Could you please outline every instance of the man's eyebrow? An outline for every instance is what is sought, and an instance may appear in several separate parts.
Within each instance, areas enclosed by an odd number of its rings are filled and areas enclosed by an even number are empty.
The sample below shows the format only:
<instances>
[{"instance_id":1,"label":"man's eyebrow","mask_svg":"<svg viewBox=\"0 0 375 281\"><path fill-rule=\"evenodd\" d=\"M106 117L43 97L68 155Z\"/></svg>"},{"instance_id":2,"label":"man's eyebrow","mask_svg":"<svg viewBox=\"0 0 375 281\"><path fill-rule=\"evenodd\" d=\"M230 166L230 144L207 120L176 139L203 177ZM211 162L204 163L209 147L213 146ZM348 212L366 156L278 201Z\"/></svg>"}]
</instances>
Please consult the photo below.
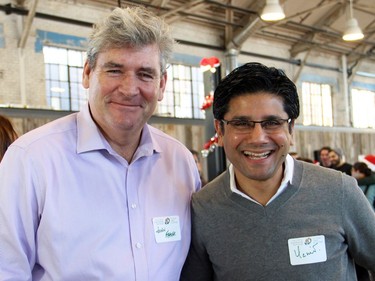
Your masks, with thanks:
<instances>
[{"instance_id":1,"label":"man's eyebrow","mask_svg":"<svg viewBox=\"0 0 375 281\"><path fill-rule=\"evenodd\" d=\"M254 120L251 118L247 116L240 115L236 115L232 117L232 120L236 119L237 120L244 120L257 121L259 120ZM272 115L267 115L262 118L262 120L269 120L282 119L282 117L277 115L273 115L271 114Z\"/></svg>"},{"instance_id":2,"label":"man's eyebrow","mask_svg":"<svg viewBox=\"0 0 375 281\"><path fill-rule=\"evenodd\" d=\"M116 63L116 62L111 61L103 64L103 68L120 68L124 67L124 65L120 63ZM143 71L152 74L157 74L157 70L151 67L141 67L140 66L139 71Z\"/></svg>"},{"instance_id":3,"label":"man's eyebrow","mask_svg":"<svg viewBox=\"0 0 375 281\"><path fill-rule=\"evenodd\" d=\"M284 119L279 115L271 115L273 114L265 116L263 120L271 120L280 119Z\"/></svg>"},{"instance_id":4,"label":"man's eyebrow","mask_svg":"<svg viewBox=\"0 0 375 281\"><path fill-rule=\"evenodd\" d=\"M154 68L150 67L142 67L138 70L147 72L149 73L156 74L157 72L158 71Z\"/></svg>"},{"instance_id":5,"label":"man's eyebrow","mask_svg":"<svg viewBox=\"0 0 375 281\"><path fill-rule=\"evenodd\" d=\"M103 67L106 68L114 68L112 67L116 68L120 68L124 66L123 65L119 63L117 63L110 61L111 62L107 62L103 64Z\"/></svg>"}]
</instances>

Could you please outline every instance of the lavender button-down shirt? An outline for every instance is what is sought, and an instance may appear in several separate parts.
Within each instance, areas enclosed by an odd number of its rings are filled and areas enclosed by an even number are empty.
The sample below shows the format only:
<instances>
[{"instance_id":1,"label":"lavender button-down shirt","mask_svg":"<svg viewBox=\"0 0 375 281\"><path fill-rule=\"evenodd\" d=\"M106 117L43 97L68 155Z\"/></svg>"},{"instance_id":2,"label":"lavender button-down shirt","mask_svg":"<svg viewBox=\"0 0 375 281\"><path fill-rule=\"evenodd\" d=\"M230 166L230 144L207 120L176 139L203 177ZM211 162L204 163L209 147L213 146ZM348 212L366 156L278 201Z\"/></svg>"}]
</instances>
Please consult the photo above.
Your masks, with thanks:
<instances>
[{"instance_id":1,"label":"lavender button-down shirt","mask_svg":"<svg viewBox=\"0 0 375 281\"><path fill-rule=\"evenodd\" d=\"M18 139L8 150L0 166L0 280L65 280L84 281L105 280L170 281L177 280L189 249L190 239L190 195L200 188L199 174L191 154L182 144L158 130L148 125L144 126L140 144L130 164L112 149L99 131L86 108L80 112L57 120L28 133ZM179 219L180 241L156 242L156 229L152 219L172 216Z\"/></svg>"}]
</instances>

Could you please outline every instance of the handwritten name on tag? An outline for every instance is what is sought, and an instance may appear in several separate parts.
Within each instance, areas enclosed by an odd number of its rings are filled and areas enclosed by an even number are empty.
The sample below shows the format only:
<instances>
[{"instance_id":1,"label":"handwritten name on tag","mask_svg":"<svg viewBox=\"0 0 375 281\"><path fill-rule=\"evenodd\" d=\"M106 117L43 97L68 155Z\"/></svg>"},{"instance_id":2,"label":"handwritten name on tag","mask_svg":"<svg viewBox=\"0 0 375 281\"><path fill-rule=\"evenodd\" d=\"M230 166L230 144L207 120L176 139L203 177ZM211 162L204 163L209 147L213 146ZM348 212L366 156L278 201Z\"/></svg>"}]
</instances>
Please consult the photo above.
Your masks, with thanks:
<instances>
[{"instance_id":1,"label":"handwritten name on tag","mask_svg":"<svg viewBox=\"0 0 375 281\"><path fill-rule=\"evenodd\" d=\"M159 243L177 241L181 240L181 232L180 228L179 217L177 216L169 216L167 217L159 217L153 218L153 222L155 238L156 242Z\"/></svg>"},{"instance_id":2,"label":"handwritten name on tag","mask_svg":"<svg viewBox=\"0 0 375 281\"><path fill-rule=\"evenodd\" d=\"M290 261L292 265L298 265L315 263L324 262L327 260L326 248L324 235L319 235L317 236L305 237L289 239L288 242Z\"/></svg>"}]
</instances>

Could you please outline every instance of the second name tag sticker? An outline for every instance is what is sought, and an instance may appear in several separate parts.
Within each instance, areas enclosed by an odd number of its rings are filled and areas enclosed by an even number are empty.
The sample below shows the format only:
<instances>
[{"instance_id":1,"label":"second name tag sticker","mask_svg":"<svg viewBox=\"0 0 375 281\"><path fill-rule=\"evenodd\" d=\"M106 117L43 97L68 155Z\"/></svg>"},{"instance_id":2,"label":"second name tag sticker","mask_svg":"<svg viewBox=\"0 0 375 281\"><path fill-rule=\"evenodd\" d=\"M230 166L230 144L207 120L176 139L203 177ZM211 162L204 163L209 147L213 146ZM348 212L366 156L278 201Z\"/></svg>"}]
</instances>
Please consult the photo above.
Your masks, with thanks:
<instances>
[{"instance_id":1,"label":"second name tag sticker","mask_svg":"<svg viewBox=\"0 0 375 281\"><path fill-rule=\"evenodd\" d=\"M305 237L289 239L288 242L289 253L290 257L290 261L292 265L298 265L315 263L324 262L327 260L326 248L324 235L319 235L317 236Z\"/></svg>"}]
</instances>

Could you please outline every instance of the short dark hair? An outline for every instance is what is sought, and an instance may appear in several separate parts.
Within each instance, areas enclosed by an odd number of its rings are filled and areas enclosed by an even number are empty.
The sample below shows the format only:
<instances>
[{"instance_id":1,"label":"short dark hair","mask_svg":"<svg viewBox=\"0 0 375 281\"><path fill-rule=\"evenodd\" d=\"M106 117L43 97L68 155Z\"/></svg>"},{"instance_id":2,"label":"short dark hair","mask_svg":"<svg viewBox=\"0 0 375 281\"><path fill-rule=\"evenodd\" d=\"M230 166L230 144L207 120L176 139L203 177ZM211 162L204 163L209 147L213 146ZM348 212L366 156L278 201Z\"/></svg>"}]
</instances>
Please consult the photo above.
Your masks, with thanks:
<instances>
[{"instance_id":1,"label":"short dark hair","mask_svg":"<svg viewBox=\"0 0 375 281\"><path fill-rule=\"evenodd\" d=\"M198 160L200 158L200 154L198 153L199 152L193 149L189 149L193 156L194 155L198 157Z\"/></svg>"},{"instance_id":2,"label":"short dark hair","mask_svg":"<svg viewBox=\"0 0 375 281\"><path fill-rule=\"evenodd\" d=\"M333 149L329 146L324 146L320 148L319 151L320 152L324 150L327 150L328 152L332 150Z\"/></svg>"},{"instance_id":3,"label":"short dark hair","mask_svg":"<svg viewBox=\"0 0 375 281\"><path fill-rule=\"evenodd\" d=\"M362 162L355 162L352 167L353 169L358 171L363 174L367 177L371 175L372 173L371 169L368 167L366 163Z\"/></svg>"},{"instance_id":4,"label":"short dark hair","mask_svg":"<svg viewBox=\"0 0 375 281\"><path fill-rule=\"evenodd\" d=\"M247 63L235 69L220 82L214 92L213 109L214 118L218 120L222 120L229 109L228 107L231 99L237 96L260 93L263 92L273 94L282 98L283 102L283 107L289 118L296 119L299 115L299 98L295 84L289 79L283 71L274 67L268 67L259 63Z\"/></svg>"}]
</instances>

